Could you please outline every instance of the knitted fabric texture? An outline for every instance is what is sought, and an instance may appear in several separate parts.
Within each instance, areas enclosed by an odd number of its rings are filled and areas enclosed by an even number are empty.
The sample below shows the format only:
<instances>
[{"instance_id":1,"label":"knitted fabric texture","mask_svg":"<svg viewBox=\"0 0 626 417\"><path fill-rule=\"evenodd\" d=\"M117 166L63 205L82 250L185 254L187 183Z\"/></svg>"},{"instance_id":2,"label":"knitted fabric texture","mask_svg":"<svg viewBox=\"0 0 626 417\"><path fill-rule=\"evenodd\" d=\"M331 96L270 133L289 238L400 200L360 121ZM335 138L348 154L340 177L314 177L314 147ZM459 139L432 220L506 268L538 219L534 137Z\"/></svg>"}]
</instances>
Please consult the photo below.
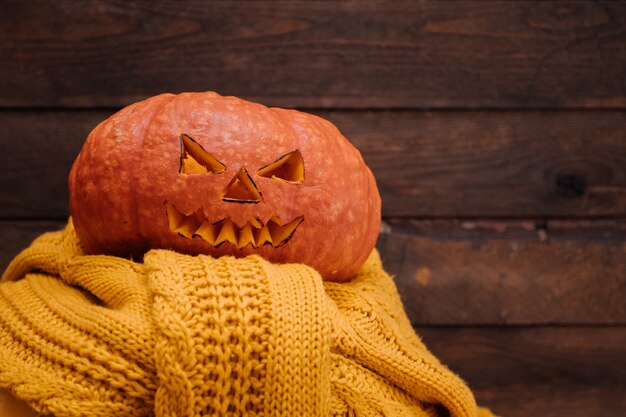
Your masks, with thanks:
<instances>
[{"instance_id":1,"label":"knitted fabric texture","mask_svg":"<svg viewBox=\"0 0 626 417\"><path fill-rule=\"evenodd\" d=\"M43 234L11 262L0 283L0 385L40 412L57 416L154 416L158 417L225 416L445 416L462 417L491 416L488 410L478 408L468 387L429 352L411 328L392 279L384 272L378 254L374 252L354 280L344 283L324 283L317 272L303 264L277 265L255 256L242 259L184 255L164 250L151 250L140 263L116 257L84 255L70 221L64 231Z\"/></svg>"}]
</instances>

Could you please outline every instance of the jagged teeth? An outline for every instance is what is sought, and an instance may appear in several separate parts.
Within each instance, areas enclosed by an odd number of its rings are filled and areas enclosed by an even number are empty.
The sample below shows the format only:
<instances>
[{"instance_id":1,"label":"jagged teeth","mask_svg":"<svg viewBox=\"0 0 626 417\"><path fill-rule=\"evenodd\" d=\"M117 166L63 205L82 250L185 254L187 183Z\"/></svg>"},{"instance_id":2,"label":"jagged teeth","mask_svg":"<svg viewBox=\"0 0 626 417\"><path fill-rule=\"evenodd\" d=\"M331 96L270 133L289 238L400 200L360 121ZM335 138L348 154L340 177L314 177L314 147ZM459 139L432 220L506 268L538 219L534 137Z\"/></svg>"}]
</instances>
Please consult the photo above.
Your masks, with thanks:
<instances>
[{"instance_id":1,"label":"jagged teeth","mask_svg":"<svg viewBox=\"0 0 626 417\"><path fill-rule=\"evenodd\" d=\"M208 221L200 208L194 213L187 215L179 211L173 204L166 202L166 209L170 231L186 238L192 238L199 237L216 247L226 242L231 244L241 249L251 245L254 248L266 245L278 247L288 242L303 220L303 216L300 216L283 225L275 215L265 224L257 218L247 221L242 227L238 227L229 217L215 222Z\"/></svg>"}]
</instances>

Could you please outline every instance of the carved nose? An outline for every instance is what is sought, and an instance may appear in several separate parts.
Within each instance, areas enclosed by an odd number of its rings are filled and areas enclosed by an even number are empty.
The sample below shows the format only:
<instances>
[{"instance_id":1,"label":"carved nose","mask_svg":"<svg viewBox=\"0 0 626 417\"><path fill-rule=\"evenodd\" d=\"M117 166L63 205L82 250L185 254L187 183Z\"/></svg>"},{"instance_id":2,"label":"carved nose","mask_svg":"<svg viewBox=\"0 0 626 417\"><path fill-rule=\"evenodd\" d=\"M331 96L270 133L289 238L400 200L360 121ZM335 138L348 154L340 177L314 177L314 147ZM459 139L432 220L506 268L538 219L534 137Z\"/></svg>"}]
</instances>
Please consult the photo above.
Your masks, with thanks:
<instances>
[{"instance_id":1,"label":"carved nose","mask_svg":"<svg viewBox=\"0 0 626 417\"><path fill-rule=\"evenodd\" d=\"M233 177L226 187L223 193L222 200L226 202L231 202L243 204L254 204L259 203L262 199L262 194L244 167L241 167L237 174Z\"/></svg>"}]
</instances>

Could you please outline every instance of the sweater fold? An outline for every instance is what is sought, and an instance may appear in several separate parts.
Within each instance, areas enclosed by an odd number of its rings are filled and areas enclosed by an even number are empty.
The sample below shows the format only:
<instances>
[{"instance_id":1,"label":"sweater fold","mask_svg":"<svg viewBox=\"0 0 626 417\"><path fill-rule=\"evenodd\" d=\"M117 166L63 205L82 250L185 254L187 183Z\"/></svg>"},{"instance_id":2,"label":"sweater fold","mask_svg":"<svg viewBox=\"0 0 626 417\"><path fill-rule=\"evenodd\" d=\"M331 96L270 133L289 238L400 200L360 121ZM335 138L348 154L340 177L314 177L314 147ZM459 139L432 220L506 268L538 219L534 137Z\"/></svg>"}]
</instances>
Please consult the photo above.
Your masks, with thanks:
<instances>
[{"instance_id":1,"label":"sweater fold","mask_svg":"<svg viewBox=\"0 0 626 417\"><path fill-rule=\"evenodd\" d=\"M84 255L70 221L64 231L43 234L11 262L0 282L0 385L42 413L57 416L144 416L167 417L224 416L444 416L463 417L490 416L489 410L477 408L469 387L430 353L412 329L391 277L385 273L378 252L374 251L357 276L348 283L325 283L314 269L300 264L275 265L256 255L240 259L229 257L191 256L165 250L150 250L141 263L104 255Z\"/></svg>"}]
</instances>

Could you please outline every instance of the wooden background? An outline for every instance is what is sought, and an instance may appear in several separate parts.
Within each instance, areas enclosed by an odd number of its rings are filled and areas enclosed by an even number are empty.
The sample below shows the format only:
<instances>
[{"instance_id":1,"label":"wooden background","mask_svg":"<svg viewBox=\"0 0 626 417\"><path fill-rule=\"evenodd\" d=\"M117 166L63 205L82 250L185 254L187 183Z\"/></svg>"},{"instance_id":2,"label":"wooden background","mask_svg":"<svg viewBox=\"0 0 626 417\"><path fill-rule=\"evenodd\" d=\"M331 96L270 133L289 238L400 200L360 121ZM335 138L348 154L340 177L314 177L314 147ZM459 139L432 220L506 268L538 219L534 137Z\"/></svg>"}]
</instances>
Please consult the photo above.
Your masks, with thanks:
<instances>
[{"instance_id":1,"label":"wooden background","mask_svg":"<svg viewBox=\"0 0 626 417\"><path fill-rule=\"evenodd\" d=\"M625 416L626 407L626 3L609 1L321 2L252 2L4 1L0 3L0 263L2 268L39 233L60 227L68 215L67 174L88 132L100 121L127 104L161 92L213 90L277 106L298 108L328 117L357 145L376 175L383 198L384 226L378 245L388 270L394 274L413 325L434 353L469 382L479 402L503 416Z\"/></svg>"}]
</instances>

